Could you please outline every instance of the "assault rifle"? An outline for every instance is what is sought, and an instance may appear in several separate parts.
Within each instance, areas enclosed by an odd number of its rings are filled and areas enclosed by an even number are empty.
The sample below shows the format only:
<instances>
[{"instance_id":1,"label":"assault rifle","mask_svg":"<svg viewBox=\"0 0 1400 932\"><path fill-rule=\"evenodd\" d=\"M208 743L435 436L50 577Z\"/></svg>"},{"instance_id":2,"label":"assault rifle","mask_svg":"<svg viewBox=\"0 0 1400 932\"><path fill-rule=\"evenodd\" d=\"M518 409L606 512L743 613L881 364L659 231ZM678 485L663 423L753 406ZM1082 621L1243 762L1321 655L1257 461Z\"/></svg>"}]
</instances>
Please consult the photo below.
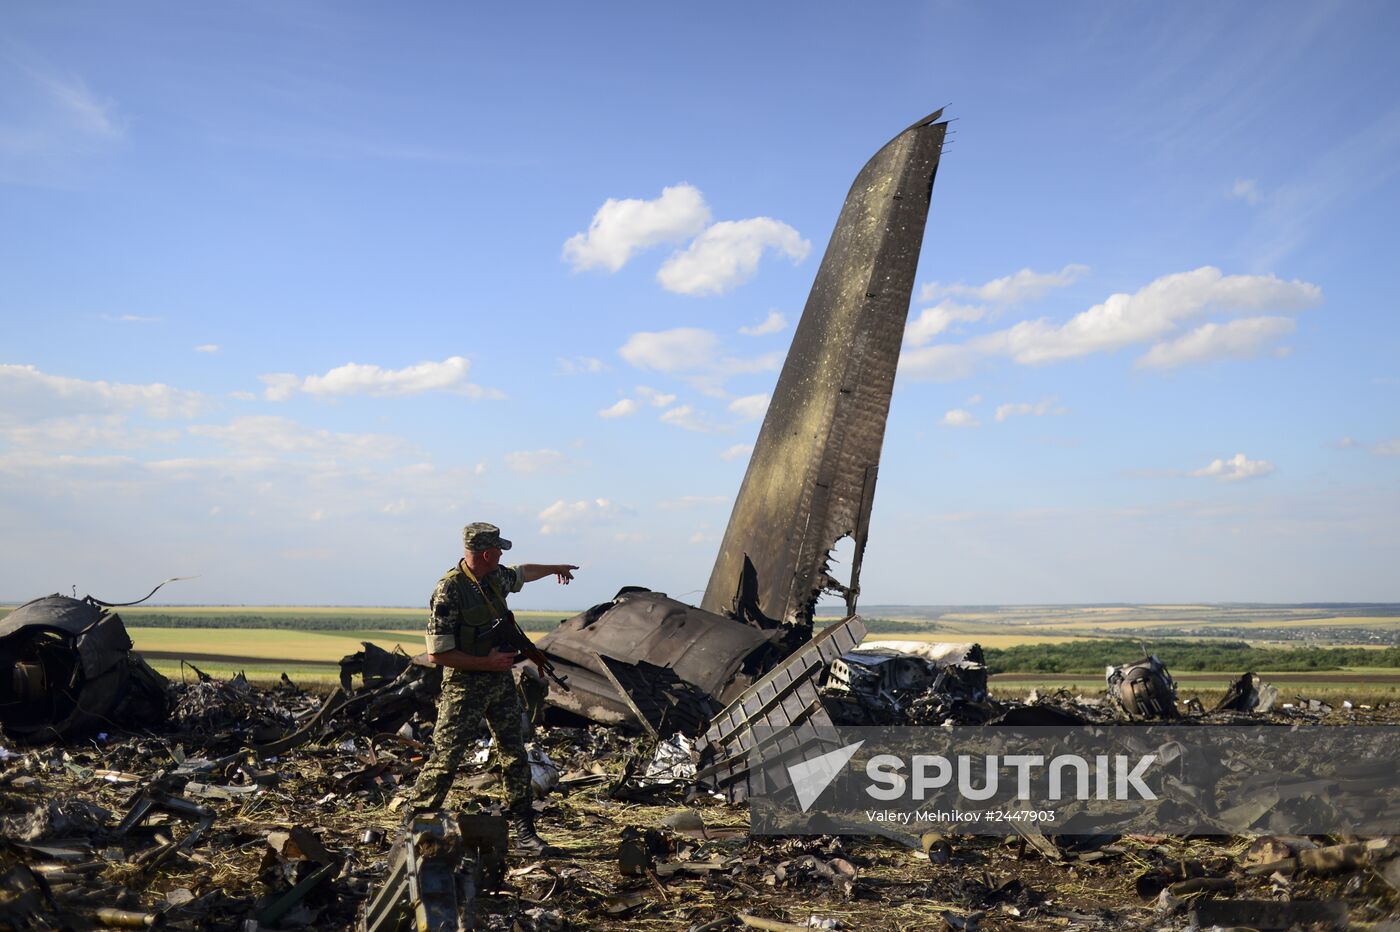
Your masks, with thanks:
<instances>
[{"instance_id":1,"label":"assault rifle","mask_svg":"<svg viewBox=\"0 0 1400 932\"><path fill-rule=\"evenodd\" d=\"M512 610L507 610L500 623L500 646L514 650L536 665L541 674L552 680L566 691L572 691L567 682L567 677L558 674L552 663L521 629Z\"/></svg>"}]
</instances>

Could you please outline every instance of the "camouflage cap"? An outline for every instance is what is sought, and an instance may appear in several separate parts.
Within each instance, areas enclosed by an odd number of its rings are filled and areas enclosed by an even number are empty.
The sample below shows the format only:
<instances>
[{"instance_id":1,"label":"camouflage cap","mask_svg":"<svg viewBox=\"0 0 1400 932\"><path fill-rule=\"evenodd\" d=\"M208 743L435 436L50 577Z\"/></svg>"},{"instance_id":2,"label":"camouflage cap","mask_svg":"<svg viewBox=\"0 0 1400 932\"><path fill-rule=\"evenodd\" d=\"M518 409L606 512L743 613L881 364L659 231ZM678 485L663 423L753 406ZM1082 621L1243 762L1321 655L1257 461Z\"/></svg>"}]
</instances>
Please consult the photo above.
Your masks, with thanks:
<instances>
[{"instance_id":1,"label":"camouflage cap","mask_svg":"<svg viewBox=\"0 0 1400 932\"><path fill-rule=\"evenodd\" d=\"M510 541L501 537L499 528L493 524L482 522L477 522L466 525L463 530L463 541L466 549L474 551L481 551L499 547L502 550L510 550L512 545Z\"/></svg>"}]
</instances>

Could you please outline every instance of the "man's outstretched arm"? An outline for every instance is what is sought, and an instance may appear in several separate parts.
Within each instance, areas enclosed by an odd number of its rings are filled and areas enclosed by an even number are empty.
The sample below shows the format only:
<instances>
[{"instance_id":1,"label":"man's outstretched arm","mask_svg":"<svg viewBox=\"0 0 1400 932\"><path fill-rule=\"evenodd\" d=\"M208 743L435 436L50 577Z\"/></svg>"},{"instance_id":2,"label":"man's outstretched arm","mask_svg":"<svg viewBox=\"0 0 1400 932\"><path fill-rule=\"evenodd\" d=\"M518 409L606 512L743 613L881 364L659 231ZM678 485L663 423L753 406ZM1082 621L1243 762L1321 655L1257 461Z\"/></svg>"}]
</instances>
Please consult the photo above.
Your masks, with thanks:
<instances>
[{"instance_id":1,"label":"man's outstretched arm","mask_svg":"<svg viewBox=\"0 0 1400 932\"><path fill-rule=\"evenodd\" d=\"M573 570L579 569L578 565L560 564L549 565L539 564L521 564L517 567L523 583L531 582L552 575L556 576L559 584L568 584L573 578Z\"/></svg>"}]
</instances>

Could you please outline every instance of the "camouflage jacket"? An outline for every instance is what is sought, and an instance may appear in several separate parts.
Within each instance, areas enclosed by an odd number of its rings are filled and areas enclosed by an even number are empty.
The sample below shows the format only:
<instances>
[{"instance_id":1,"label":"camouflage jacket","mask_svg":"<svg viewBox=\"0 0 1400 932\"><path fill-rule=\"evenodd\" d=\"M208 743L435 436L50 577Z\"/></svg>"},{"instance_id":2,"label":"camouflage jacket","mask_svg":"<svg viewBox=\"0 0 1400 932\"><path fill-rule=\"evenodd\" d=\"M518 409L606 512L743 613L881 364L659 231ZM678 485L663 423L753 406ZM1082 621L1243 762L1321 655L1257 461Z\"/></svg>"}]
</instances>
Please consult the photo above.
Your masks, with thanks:
<instances>
[{"instance_id":1,"label":"camouflage jacket","mask_svg":"<svg viewBox=\"0 0 1400 932\"><path fill-rule=\"evenodd\" d=\"M519 566L500 566L480 580L486 594L468 577L460 562L440 579L430 599L426 638L429 653L441 653L456 648L476 656L486 656L497 643L489 633L506 611L506 595L520 591L524 582Z\"/></svg>"}]
</instances>

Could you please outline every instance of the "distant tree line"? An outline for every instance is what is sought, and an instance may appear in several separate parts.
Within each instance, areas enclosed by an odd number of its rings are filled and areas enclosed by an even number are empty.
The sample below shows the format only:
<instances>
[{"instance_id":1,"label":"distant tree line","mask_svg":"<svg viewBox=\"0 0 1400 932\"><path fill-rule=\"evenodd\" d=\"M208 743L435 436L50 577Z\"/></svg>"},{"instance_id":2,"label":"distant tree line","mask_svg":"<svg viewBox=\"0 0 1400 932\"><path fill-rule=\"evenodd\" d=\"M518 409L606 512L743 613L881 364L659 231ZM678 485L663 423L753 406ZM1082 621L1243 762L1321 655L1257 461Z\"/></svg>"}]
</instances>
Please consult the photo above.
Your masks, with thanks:
<instances>
[{"instance_id":1,"label":"distant tree line","mask_svg":"<svg viewBox=\"0 0 1400 932\"><path fill-rule=\"evenodd\" d=\"M225 629L274 629L308 631L379 631L412 630L425 625L427 613L425 608L420 614L387 614L359 613L340 615L325 613L301 615L279 613L266 615L234 613L224 614L187 614L156 612L122 612L123 621L130 627ZM525 631L549 631L558 625L559 617L541 618L523 615L518 618ZM0 620L9 613L10 609L0 609Z\"/></svg>"},{"instance_id":2,"label":"distant tree line","mask_svg":"<svg viewBox=\"0 0 1400 932\"><path fill-rule=\"evenodd\" d=\"M1346 667L1400 668L1400 648L1375 649L1336 647L1261 648L1239 641L1173 641L1147 642L1147 651L1157 656L1173 672L1240 672L1265 670L1279 672L1333 671ZM1143 643L1137 639L1105 638L1050 644L1031 644L985 650L989 672L1103 674L1108 665L1117 666L1143 657Z\"/></svg>"}]
</instances>

